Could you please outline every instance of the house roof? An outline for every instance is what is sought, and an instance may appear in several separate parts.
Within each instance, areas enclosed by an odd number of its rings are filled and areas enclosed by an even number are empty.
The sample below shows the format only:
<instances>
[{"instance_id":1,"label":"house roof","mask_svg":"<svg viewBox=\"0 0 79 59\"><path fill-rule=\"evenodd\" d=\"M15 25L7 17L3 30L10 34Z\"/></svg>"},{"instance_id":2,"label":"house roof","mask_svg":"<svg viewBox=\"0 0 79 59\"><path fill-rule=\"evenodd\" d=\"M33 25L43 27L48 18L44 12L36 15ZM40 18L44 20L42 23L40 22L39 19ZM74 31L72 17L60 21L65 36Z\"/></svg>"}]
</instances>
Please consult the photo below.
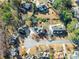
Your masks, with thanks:
<instances>
[{"instance_id":1,"label":"house roof","mask_svg":"<svg viewBox=\"0 0 79 59\"><path fill-rule=\"evenodd\" d=\"M38 11L42 13L47 13L48 11L48 10L47 6L43 5L38 5L37 8Z\"/></svg>"},{"instance_id":2,"label":"house roof","mask_svg":"<svg viewBox=\"0 0 79 59\"><path fill-rule=\"evenodd\" d=\"M53 33L52 34L56 36L66 36L67 34L67 32L65 28L54 26L56 27L52 27L52 31Z\"/></svg>"},{"instance_id":3,"label":"house roof","mask_svg":"<svg viewBox=\"0 0 79 59\"><path fill-rule=\"evenodd\" d=\"M31 5L30 3L24 3L23 2L22 7L26 9L30 9Z\"/></svg>"}]
</instances>

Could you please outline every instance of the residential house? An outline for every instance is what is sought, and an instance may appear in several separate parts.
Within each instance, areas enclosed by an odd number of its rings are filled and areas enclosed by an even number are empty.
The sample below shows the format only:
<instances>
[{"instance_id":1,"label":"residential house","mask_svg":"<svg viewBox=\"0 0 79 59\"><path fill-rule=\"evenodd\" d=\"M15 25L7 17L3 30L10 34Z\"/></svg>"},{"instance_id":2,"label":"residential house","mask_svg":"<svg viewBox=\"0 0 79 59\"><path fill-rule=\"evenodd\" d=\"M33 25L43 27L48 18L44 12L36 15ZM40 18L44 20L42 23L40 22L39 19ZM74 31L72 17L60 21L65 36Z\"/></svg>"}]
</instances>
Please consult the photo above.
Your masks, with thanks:
<instances>
[{"instance_id":1,"label":"residential house","mask_svg":"<svg viewBox=\"0 0 79 59\"><path fill-rule=\"evenodd\" d=\"M30 33L30 28L29 30L28 26L23 26L18 29L18 33L22 36L23 36L27 37Z\"/></svg>"},{"instance_id":2,"label":"residential house","mask_svg":"<svg viewBox=\"0 0 79 59\"><path fill-rule=\"evenodd\" d=\"M41 13L45 13L44 14L49 12L49 11L46 5L41 4L37 6L37 11Z\"/></svg>"},{"instance_id":3,"label":"residential house","mask_svg":"<svg viewBox=\"0 0 79 59\"><path fill-rule=\"evenodd\" d=\"M50 33L52 36L56 36L63 37L67 35L67 32L64 26L62 25L58 26L60 25L56 26L58 25L53 25L49 26Z\"/></svg>"},{"instance_id":4,"label":"residential house","mask_svg":"<svg viewBox=\"0 0 79 59\"><path fill-rule=\"evenodd\" d=\"M13 45L14 47L18 47L19 45L19 41L17 36L15 37L16 36L12 36L10 37L8 43L9 41L9 45Z\"/></svg>"},{"instance_id":5,"label":"residential house","mask_svg":"<svg viewBox=\"0 0 79 59\"><path fill-rule=\"evenodd\" d=\"M20 7L19 8L20 12L24 13L24 14L28 12L26 11L30 11L32 7L31 3L22 3Z\"/></svg>"}]
</instances>

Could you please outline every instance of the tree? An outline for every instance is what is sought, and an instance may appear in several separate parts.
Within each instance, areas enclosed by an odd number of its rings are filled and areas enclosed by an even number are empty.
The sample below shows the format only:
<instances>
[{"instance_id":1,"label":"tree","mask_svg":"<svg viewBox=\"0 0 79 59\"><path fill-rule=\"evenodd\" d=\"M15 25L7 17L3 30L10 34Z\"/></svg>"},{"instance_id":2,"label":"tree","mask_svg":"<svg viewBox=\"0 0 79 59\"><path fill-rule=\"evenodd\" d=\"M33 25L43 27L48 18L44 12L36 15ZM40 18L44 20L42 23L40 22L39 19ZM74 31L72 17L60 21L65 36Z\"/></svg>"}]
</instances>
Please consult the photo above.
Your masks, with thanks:
<instances>
[{"instance_id":1,"label":"tree","mask_svg":"<svg viewBox=\"0 0 79 59\"><path fill-rule=\"evenodd\" d=\"M65 26L71 21L72 15L71 11L67 10L68 9L63 9L62 11L61 9L60 16L60 20L64 22Z\"/></svg>"},{"instance_id":2,"label":"tree","mask_svg":"<svg viewBox=\"0 0 79 59\"><path fill-rule=\"evenodd\" d=\"M68 31L72 32L74 30L75 26L78 22L79 21L75 18L72 18L72 20L68 25L67 23L67 27Z\"/></svg>"},{"instance_id":3,"label":"tree","mask_svg":"<svg viewBox=\"0 0 79 59\"><path fill-rule=\"evenodd\" d=\"M79 46L79 32L78 32L78 35L76 35L76 32L75 35L73 35L71 36L70 40L72 40L73 43L76 44L77 46ZM78 30L79 31L79 30Z\"/></svg>"},{"instance_id":4,"label":"tree","mask_svg":"<svg viewBox=\"0 0 79 59\"><path fill-rule=\"evenodd\" d=\"M2 10L1 8L2 11L1 12L2 14L1 15L3 16L1 17L4 22L7 23L9 22L12 16L11 11L11 5L9 3L5 3L3 6Z\"/></svg>"},{"instance_id":5,"label":"tree","mask_svg":"<svg viewBox=\"0 0 79 59\"><path fill-rule=\"evenodd\" d=\"M71 9L72 8L72 4L71 0L55 0L53 4L52 2L52 6L56 9L59 10L63 8Z\"/></svg>"},{"instance_id":6,"label":"tree","mask_svg":"<svg viewBox=\"0 0 79 59\"><path fill-rule=\"evenodd\" d=\"M63 0L55 0L53 4L52 2L52 6L56 9L59 9L61 5L62 1Z\"/></svg>"},{"instance_id":7,"label":"tree","mask_svg":"<svg viewBox=\"0 0 79 59\"><path fill-rule=\"evenodd\" d=\"M8 22L10 21L11 17L11 13L9 12L5 13L4 14L2 17L3 21L7 23Z\"/></svg>"},{"instance_id":8,"label":"tree","mask_svg":"<svg viewBox=\"0 0 79 59\"><path fill-rule=\"evenodd\" d=\"M72 4L71 0L62 0L62 6L63 6L68 9L71 9L72 8Z\"/></svg>"},{"instance_id":9,"label":"tree","mask_svg":"<svg viewBox=\"0 0 79 59\"><path fill-rule=\"evenodd\" d=\"M7 12L11 12L11 8L10 10L11 6L10 3L4 3L3 6L2 11L3 9L3 13Z\"/></svg>"},{"instance_id":10,"label":"tree","mask_svg":"<svg viewBox=\"0 0 79 59\"><path fill-rule=\"evenodd\" d=\"M21 0L12 0L13 4L14 5L18 8L20 6L21 2Z\"/></svg>"},{"instance_id":11,"label":"tree","mask_svg":"<svg viewBox=\"0 0 79 59\"><path fill-rule=\"evenodd\" d=\"M74 32L76 35L77 36L79 36L79 29L75 29Z\"/></svg>"},{"instance_id":12,"label":"tree","mask_svg":"<svg viewBox=\"0 0 79 59\"><path fill-rule=\"evenodd\" d=\"M36 4L34 3L32 3L32 7L33 17L36 11Z\"/></svg>"}]
</instances>

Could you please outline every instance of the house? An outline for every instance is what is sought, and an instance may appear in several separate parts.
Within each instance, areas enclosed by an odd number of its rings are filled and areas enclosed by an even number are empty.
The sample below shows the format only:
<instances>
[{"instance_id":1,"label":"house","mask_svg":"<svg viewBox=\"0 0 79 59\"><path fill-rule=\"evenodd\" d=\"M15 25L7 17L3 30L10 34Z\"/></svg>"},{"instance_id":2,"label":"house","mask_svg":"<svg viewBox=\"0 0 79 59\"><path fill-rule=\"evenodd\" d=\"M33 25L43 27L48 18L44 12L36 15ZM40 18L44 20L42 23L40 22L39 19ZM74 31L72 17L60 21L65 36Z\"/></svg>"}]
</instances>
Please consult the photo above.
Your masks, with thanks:
<instances>
[{"instance_id":1,"label":"house","mask_svg":"<svg viewBox=\"0 0 79 59\"><path fill-rule=\"evenodd\" d=\"M12 46L18 47L19 46L19 42L18 37L11 36L11 38L10 36L8 43L9 41L9 45L14 45Z\"/></svg>"},{"instance_id":2,"label":"house","mask_svg":"<svg viewBox=\"0 0 79 59\"><path fill-rule=\"evenodd\" d=\"M30 28L29 30L28 26L23 26L18 29L18 33L23 36L27 36L26 37L30 34Z\"/></svg>"},{"instance_id":3,"label":"house","mask_svg":"<svg viewBox=\"0 0 79 59\"><path fill-rule=\"evenodd\" d=\"M20 7L19 8L20 12L24 13L24 14L28 12L26 11L30 11L32 7L30 3L22 3Z\"/></svg>"},{"instance_id":4,"label":"house","mask_svg":"<svg viewBox=\"0 0 79 59\"><path fill-rule=\"evenodd\" d=\"M73 7L72 10L74 14L74 17L79 19L79 7Z\"/></svg>"},{"instance_id":5,"label":"house","mask_svg":"<svg viewBox=\"0 0 79 59\"><path fill-rule=\"evenodd\" d=\"M49 12L49 11L46 5L40 4L42 5L38 5L37 7L37 11L41 13L45 13L44 14Z\"/></svg>"},{"instance_id":6,"label":"house","mask_svg":"<svg viewBox=\"0 0 79 59\"><path fill-rule=\"evenodd\" d=\"M23 3L22 2L21 7L27 10L28 12L32 7L30 3Z\"/></svg>"},{"instance_id":7,"label":"house","mask_svg":"<svg viewBox=\"0 0 79 59\"><path fill-rule=\"evenodd\" d=\"M56 25L51 26L53 25L49 26L50 33L52 36L56 36L63 37L67 35L67 32L64 26L62 25L58 26L60 25L56 26L58 25L54 26Z\"/></svg>"}]
</instances>

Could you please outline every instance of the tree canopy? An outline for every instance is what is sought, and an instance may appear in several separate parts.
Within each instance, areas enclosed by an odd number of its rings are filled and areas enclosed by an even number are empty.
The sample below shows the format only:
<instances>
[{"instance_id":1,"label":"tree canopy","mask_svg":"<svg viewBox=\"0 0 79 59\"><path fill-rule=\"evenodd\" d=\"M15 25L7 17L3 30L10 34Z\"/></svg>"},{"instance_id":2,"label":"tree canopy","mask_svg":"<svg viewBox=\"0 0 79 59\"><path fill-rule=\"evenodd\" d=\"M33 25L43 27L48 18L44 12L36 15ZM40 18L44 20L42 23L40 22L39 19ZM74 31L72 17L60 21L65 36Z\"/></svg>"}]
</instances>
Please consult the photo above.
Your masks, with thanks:
<instances>
[{"instance_id":1,"label":"tree canopy","mask_svg":"<svg viewBox=\"0 0 79 59\"><path fill-rule=\"evenodd\" d=\"M76 18L72 18L72 20L68 25L67 23L67 27L68 31L72 32L74 30L75 26L78 22Z\"/></svg>"}]
</instances>

